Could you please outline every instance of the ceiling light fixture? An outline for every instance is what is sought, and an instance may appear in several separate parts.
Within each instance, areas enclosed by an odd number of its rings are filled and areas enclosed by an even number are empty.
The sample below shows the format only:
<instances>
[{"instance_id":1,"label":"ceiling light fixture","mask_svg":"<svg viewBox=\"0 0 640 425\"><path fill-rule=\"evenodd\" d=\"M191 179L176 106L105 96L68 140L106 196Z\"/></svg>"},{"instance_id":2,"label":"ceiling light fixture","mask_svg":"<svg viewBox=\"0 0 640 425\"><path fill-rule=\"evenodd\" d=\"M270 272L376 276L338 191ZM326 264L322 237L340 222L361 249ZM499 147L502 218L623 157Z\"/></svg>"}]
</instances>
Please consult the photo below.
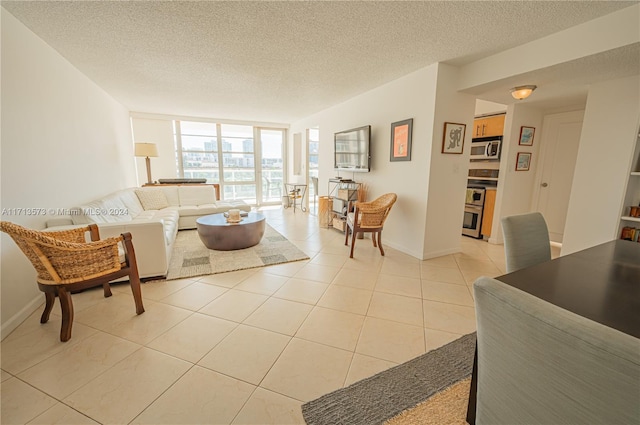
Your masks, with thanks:
<instances>
[{"instance_id":1,"label":"ceiling light fixture","mask_svg":"<svg viewBox=\"0 0 640 425\"><path fill-rule=\"evenodd\" d=\"M518 100L522 100L525 99L531 95L531 93L538 87L535 85L523 85L525 86L521 86L515 87L510 90L513 97Z\"/></svg>"}]
</instances>

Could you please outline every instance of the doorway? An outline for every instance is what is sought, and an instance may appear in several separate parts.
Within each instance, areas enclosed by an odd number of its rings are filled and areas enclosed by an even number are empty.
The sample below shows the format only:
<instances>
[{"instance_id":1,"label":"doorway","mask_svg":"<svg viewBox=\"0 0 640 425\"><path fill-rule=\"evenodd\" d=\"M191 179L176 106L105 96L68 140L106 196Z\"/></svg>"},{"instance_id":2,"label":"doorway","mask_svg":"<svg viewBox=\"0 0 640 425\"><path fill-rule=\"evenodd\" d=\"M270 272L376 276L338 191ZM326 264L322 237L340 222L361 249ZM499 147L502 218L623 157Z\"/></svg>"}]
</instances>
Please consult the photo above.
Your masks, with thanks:
<instances>
[{"instance_id":1,"label":"doorway","mask_svg":"<svg viewBox=\"0 0 640 425\"><path fill-rule=\"evenodd\" d=\"M537 191L534 195L536 201L537 211L542 213L546 220L551 241L562 243L568 207L581 133L584 110L548 115L544 117L543 124L542 139L544 143L541 148L542 165L539 169Z\"/></svg>"}]
</instances>

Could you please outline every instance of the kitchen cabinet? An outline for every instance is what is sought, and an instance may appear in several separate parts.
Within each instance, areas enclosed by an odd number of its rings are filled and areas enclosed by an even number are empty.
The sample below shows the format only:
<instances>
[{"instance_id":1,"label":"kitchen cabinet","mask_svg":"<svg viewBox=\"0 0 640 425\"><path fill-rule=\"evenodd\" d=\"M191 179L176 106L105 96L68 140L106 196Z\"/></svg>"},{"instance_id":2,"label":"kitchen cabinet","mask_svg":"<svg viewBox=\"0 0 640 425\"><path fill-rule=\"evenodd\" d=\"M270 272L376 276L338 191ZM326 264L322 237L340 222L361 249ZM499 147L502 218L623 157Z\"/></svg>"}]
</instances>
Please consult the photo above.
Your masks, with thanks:
<instances>
[{"instance_id":1,"label":"kitchen cabinet","mask_svg":"<svg viewBox=\"0 0 640 425\"><path fill-rule=\"evenodd\" d=\"M504 129L505 118L505 114L491 116L479 118L474 119L474 126L472 138L490 137L495 136L499 136L503 135Z\"/></svg>"},{"instance_id":2,"label":"kitchen cabinet","mask_svg":"<svg viewBox=\"0 0 640 425\"><path fill-rule=\"evenodd\" d=\"M497 190L487 188L485 192L485 199L483 213L483 217L481 229L481 234L487 238L491 236L495 205Z\"/></svg>"},{"instance_id":3,"label":"kitchen cabinet","mask_svg":"<svg viewBox=\"0 0 640 425\"><path fill-rule=\"evenodd\" d=\"M640 217L631 216L630 208L640 206L640 131L637 138L634 156L628 179L626 193L621 215L619 234L618 237L621 237L622 231L625 227L635 229L632 237L635 241L639 239L637 235L640 234Z\"/></svg>"}]
</instances>

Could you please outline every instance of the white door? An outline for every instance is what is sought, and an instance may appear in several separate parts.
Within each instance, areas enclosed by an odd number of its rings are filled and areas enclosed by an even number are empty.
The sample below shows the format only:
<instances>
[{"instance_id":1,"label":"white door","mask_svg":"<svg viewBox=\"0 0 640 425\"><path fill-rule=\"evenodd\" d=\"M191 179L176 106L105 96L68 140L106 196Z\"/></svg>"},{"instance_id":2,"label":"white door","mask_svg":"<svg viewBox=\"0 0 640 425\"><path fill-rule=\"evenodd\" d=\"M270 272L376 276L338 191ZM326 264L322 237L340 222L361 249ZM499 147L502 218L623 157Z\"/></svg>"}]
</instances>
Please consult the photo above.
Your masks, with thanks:
<instances>
[{"instance_id":1,"label":"white door","mask_svg":"<svg viewBox=\"0 0 640 425\"><path fill-rule=\"evenodd\" d=\"M539 185L537 200L537 210L541 212L545 218L552 241L562 243L570 194L572 185L580 138L584 111L570 112L544 116L543 124L541 153L543 162L538 181Z\"/></svg>"}]
</instances>

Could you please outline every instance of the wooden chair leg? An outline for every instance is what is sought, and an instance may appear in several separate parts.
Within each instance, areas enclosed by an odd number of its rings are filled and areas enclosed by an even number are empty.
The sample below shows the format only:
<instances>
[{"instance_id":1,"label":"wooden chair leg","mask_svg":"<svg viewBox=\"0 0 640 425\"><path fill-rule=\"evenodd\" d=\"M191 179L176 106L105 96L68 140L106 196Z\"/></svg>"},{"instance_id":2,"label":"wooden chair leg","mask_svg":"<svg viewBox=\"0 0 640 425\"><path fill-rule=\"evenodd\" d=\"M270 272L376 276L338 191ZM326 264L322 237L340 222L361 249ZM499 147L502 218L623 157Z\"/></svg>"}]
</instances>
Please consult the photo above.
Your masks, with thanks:
<instances>
[{"instance_id":1,"label":"wooden chair leg","mask_svg":"<svg viewBox=\"0 0 640 425\"><path fill-rule=\"evenodd\" d=\"M350 254L350 258L353 258L353 254L356 241L357 232L353 231L352 232L351 245Z\"/></svg>"},{"instance_id":2,"label":"wooden chair leg","mask_svg":"<svg viewBox=\"0 0 640 425\"><path fill-rule=\"evenodd\" d=\"M384 256L385 255L381 241L381 231L377 233L378 239L378 246L382 256ZM375 235L374 236L375 238Z\"/></svg>"},{"instance_id":3,"label":"wooden chair leg","mask_svg":"<svg viewBox=\"0 0 640 425\"><path fill-rule=\"evenodd\" d=\"M105 298L113 296L111 291L109 282L104 282L103 285L104 296Z\"/></svg>"},{"instance_id":4,"label":"wooden chair leg","mask_svg":"<svg viewBox=\"0 0 640 425\"><path fill-rule=\"evenodd\" d=\"M64 342L68 341L71 337L73 320L74 316L73 306L70 293L64 288L60 287L58 290L58 296L60 300L61 307L62 313L62 323L60 335L60 340Z\"/></svg>"},{"instance_id":5,"label":"wooden chair leg","mask_svg":"<svg viewBox=\"0 0 640 425\"><path fill-rule=\"evenodd\" d=\"M377 247L376 239L376 235L375 233L371 233L371 237L373 246L376 247Z\"/></svg>"},{"instance_id":6,"label":"wooden chair leg","mask_svg":"<svg viewBox=\"0 0 640 425\"><path fill-rule=\"evenodd\" d=\"M130 278L130 284L135 303L136 309L136 314L139 315L145 312L142 299L140 282L139 275L136 269L132 269L129 276Z\"/></svg>"},{"instance_id":7,"label":"wooden chair leg","mask_svg":"<svg viewBox=\"0 0 640 425\"><path fill-rule=\"evenodd\" d=\"M45 298L45 307L43 312L41 316L40 323L44 324L48 322L55 300L55 294L48 292L44 292Z\"/></svg>"},{"instance_id":8,"label":"wooden chair leg","mask_svg":"<svg viewBox=\"0 0 640 425\"><path fill-rule=\"evenodd\" d=\"M348 246L348 241L350 228L348 224L347 223L345 230L345 246Z\"/></svg>"}]
</instances>

